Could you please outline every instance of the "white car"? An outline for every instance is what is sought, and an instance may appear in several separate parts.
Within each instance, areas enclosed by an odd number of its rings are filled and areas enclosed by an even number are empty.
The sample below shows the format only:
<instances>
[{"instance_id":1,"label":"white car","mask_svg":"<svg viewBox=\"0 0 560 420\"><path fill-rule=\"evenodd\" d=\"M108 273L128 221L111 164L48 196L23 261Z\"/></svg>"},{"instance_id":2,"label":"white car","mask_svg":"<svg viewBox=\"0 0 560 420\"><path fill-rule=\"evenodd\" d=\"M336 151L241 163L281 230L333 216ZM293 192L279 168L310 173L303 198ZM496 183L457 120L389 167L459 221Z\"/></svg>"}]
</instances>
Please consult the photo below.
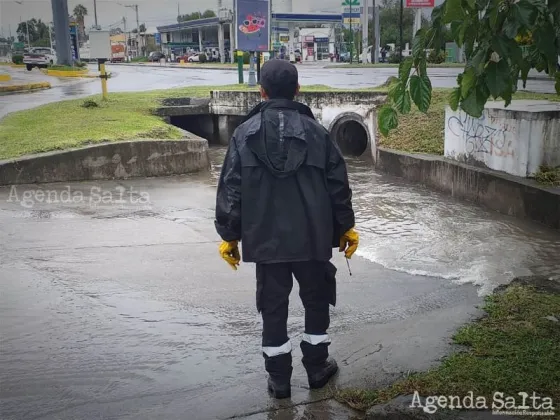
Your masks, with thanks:
<instances>
[{"instance_id":1,"label":"white car","mask_svg":"<svg viewBox=\"0 0 560 420\"><path fill-rule=\"evenodd\" d=\"M42 68L46 68L57 63L56 53L54 49L42 47L35 47L37 48L32 48L24 54L23 62L26 66L27 70L30 71L35 67Z\"/></svg>"},{"instance_id":2,"label":"white car","mask_svg":"<svg viewBox=\"0 0 560 420\"><path fill-rule=\"evenodd\" d=\"M200 62L199 54L194 54L188 57L188 62Z\"/></svg>"}]
</instances>

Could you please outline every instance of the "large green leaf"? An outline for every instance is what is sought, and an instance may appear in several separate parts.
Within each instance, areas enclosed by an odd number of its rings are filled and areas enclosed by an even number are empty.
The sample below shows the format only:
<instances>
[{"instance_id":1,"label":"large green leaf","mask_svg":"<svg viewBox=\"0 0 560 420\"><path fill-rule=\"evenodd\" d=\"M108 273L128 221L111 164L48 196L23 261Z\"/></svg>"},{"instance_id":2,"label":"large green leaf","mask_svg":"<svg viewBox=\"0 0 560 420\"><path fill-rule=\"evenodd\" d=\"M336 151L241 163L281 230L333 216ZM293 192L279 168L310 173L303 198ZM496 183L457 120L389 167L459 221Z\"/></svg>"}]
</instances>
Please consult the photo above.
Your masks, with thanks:
<instances>
[{"instance_id":1,"label":"large green leaf","mask_svg":"<svg viewBox=\"0 0 560 420\"><path fill-rule=\"evenodd\" d=\"M461 96L461 92L459 87L453 89L449 96L449 104L452 110L455 111L458 109L459 104Z\"/></svg>"},{"instance_id":2,"label":"large green leaf","mask_svg":"<svg viewBox=\"0 0 560 420\"><path fill-rule=\"evenodd\" d=\"M406 89L403 89L398 92L398 94L393 98L396 109L401 113L406 114L410 113L411 109L411 99L409 91Z\"/></svg>"},{"instance_id":3,"label":"large green leaf","mask_svg":"<svg viewBox=\"0 0 560 420\"><path fill-rule=\"evenodd\" d=\"M536 17L538 13L536 7L528 1L524 0L520 0L517 4L512 4L512 10L516 18L520 23L522 25L528 28L534 25Z\"/></svg>"},{"instance_id":4,"label":"large green leaf","mask_svg":"<svg viewBox=\"0 0 560 420\"><path fill-rule=\"evenodd\" d=\"M505 59L502 59L499 63L491 62L488 65L485 70L485 75L486 85L492 96L496 99L504 93L509 86L511 89L511 80L510 69Z\"/></svg>"},{"instance_id":5,"label":"large green leaf","mask_svg":"<svg viewBox=\"0 0 560 420\"><path fill-rule=\"evenodd\" d=\"M505 36L501 35L497 35L492 38L491 45L493 50L499 54L501 58L505 58L508 57L509 51L509 47L508 40Z\"/></svg>"},{"instance_id":6,"label":"large green leaf","mask_svg":"<svg viewBox=\"0 0 560 420\"><path fill-rule=\"evenodd\" d=\"M443 18L443 23L448 24L454 21L460 21L464 19L465 13L463 9L461 0L446 0L444 4L444 9L445 7Z\"/></svg>"},{"instance_id":7,"label":"large green leaf","mask_svg":"<svg viewBox=\"0 0 560 420\"><path fill-rule=\"evenodd\" d=\"M420 111L425 113L428 111L431 101L432 88L430 80L427 76L422 76L414 75L410 77L410 91L412 99Z\"/></svg>"},{"instance_id":8,"label":"large green leaf","mask_svg":"<svg viewBox=\"0 0 560 420\"><path fill-rule=\"evenodd\" d=\"M463 74L463 77L461 81L461 97L466 98L471 90L476 84L477 76L473 68L467 68Z\"/></svg>"},{"instance_id":9,"label":"large green leaf","mask_svg":"<svg viewBox=\"0 0 560 420\"><path fill-rule=\"evenodd\" d=\"M398 118L397 111L392 107L388 105L384 105L379 111L378 116L378 126L381 133L386 137L392 129L397 128L398 124Z\"/></svg>"},{"instance_id":10,"label":"large green leaf","mask_svg":"<svg viewBox=\"0 0 560 420\"><path fill-rule=\"evenodd\" d=\"M485 91L481 88L477 86L470 91L469 95L462 100L460 105L462 110L463 110L468 114L473 117L479 118L482 114L484 109L485 104L488 98Z\"/></svg>"},{"instance_id":11,"label":"large green leaf","mask_svg":"<svg viewBox=\"0 0 560 420\"><path fill-rule=\"evenodd\" d=\"M401 81L405 84L408 82L408 78L409 78L413 63L413 61L411 57L407 57L400 63L399 68L399 77Z\"/></svg>"},{"instance_id":12,"label":"large green leaf","mask_svg":"<svg viewBox=\"0 0 560 420\"><path fill-rule=\"evenodd\" d=\"M547 22L533 31L533 38L536 46L542 54L544 54L549 62L557 63L557 51L551 36L555 32L551 22Z\"/></svg>"},{"instance_id":13,"label":"large green leaf","mask_svg":"<svg viewBox=\"0 0 560 420\"><path fill-rule=\"evenodd\" d=\"M423 57L425 57L426 39L426 34L424 30L419 30L413 40L412 52L413 54L414 59L417 60Z\"/></svg>"},{"instance_id":14,"label":"large green leaf","mask_svg":"<svg viewBox=\"0 0 560 420\"><path fill-rule=\"evenodd\" d=\"M519 31L522 26L521 22L519 21L513 13L510 13L503 26L504 34L509 38L515 38L517 35Z\"/></svg>"},{"instance_id":15,"label":"large green leaf","mask_svg":"<svg viewBox=\"0 0 560 420\"><path fill-rule=\"evenodd\" d=\"M482 74L485 65L487 60L488 52L488 46L481 45L472 59L470 63L476 74L478 75Z\"/></svg>"},{"instance_id":16,"label":"large green leaf","mask_svg":"<svg viewBox=\"0 0 560 420\"><path fill-rule=\"evenodd\" d=\"M529 73L531 69L531 64L528 62L526 61L520 65L520 76L523 82L523 88L526 88L526 84L528 76Z\"/></svg>"}]
</instances>

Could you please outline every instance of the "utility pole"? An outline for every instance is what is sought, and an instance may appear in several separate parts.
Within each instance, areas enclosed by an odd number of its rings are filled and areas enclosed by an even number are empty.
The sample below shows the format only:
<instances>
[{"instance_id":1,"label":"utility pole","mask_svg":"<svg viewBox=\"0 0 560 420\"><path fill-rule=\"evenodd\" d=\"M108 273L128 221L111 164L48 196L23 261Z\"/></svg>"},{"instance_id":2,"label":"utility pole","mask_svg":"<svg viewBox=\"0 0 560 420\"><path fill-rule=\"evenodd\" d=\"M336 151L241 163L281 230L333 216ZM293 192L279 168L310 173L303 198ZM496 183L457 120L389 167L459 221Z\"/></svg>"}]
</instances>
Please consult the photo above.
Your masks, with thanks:
<instances>
[{"instance_id":1,"label":"utility pole","mask_svg":"<svg viewBox=\"0 0 560 420\"><path fill-rule=\"evenodd\" d=\"M402 62L403 52L403 8L404 10L403 0L400 0L400 25L399 46L399 62Z\"/></svg>"},{"instance_id":2,"label":"utility pole","mask_svg":"<svg viewBox=\"0 0 560 420\"><path fill-rule=\"evenodd\" d=\"M50 47L52 50L53 46L52 40L51 23L53 22L49 22L48 25L49 37Z\"/></svg>"},{"instance_id":3,"label":"utility pole","mask_svg":"<svg viewBox=\"0 0 560 420\"><path fill-rule=\"evenodd\" d=\"M72 53L69 30L69 17L67 0L51 0L55 35L57 59L59 65L65 65L69 66L72 65Z\"/></svg>"},{"instance_id":4,"label":"utility pole","mask_svg":"<svg viewBox=\"0 0 560 420\"><path fill-rule=\"evenodd\" d=\"M137 4L135 5L126 5L125 7L131 8L134 9L136 14L137 32L136 36L137 40L136 45L137 43L137 54L139 57L140 44L139 40L140 40L139 20L138 4L137 6Z\"/></svg>"},{"instance_id":5,"label":"utility pole","mask_svg":"<svg viewBox=\"0 0 560 420\"><path fill-rule=\"evenodd\" d=\"M98 29L97 11L96 1L98 0L93 0L94 8L94 20L96 29Z\"/></svg>"},{"instance_id":6,"label":"utility pole","mask_svg":"<svg viewBox=\"0 0 560 420\"><path fill-rule=\"evenodd\" d=\"M127 62L128 62L129 58L128 51L128 43L126 25L126 17L123 16L122 21L123 19L123 25L125 40L125 56L124 61Z\"/></svg>"},{"instance_id":7,"label":"utility pole","mask_svg":"<svg viewBox=\"0 0 560 420\"><path fill-rule=\"evenodd\" d=\"M376 53L377 49L377 43L376 32L377 28L376 23L376 0L372 0L372 32L371 47L372 45L371 52L371 63L376 65L377 61L376 59L377 55ZM369 17L369 12L368 14L368 19Z\"/></svg>"}]
</instances>

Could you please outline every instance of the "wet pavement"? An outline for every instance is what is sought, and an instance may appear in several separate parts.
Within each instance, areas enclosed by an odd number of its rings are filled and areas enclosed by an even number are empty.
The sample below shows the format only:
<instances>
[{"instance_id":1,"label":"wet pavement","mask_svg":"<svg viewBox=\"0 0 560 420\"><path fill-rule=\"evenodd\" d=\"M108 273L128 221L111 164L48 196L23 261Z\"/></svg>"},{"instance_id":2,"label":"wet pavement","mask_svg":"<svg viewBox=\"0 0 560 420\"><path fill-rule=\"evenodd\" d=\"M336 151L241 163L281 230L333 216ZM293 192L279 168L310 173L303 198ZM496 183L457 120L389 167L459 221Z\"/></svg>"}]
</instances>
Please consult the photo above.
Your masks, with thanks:
<instances>
[{"instance_id":1,"label":"wet pavement","mask_svg":"<svg viewBox=\"0 0 560 420\"><path fill-rule=\"evenodd\" d=\"M244 264L234 273L217 255L218 238L213 227L215 185L224 149L212 149L213 173L167 178L8 187L0 187L0 307L2 346L0 357L0 411L2 419L228 419L358 419L362 416L327 399L335 386L382 386L409 372L430 368L452 349L449 343L454 330L480 313L476 308L486 291L520 273L544 271L560 273L560 234L540 226L505 217L377 173L362 161L348 160L358 223L362 238L359 254L351 260L353 275L349 276L344 260L337 255L338 277L338 306L332 309L332 352L342 368L333 386L321 391L308 390L298 345L303 329L303 310L295 291L292 295L289 329L294 347L293 398L278 403L267 396L260 344L260 319L255 307L254 265Z\"/></svg>"},{"instance_id":2,"label":"wet pavement","mask_svg":"<svg viewBox=\"0 0 560 420\"><path fill-rule=\"evenodd\" d=\"M107 65L113 77L108 82L109 92L122 92L163 89L191 86L212 85L224 85L237 83L237 73L229 69L218 70L169 67L149 67L118 65ZM0 118L11 112L26 109L30 107L67 99L73 99L101 93L101 85L98 79L68 79L45 76L37 69L30 72L20 68L16 69L7 67L7 71L14 77L32 81L49 81L54 88L46 91L0 97ZM388 77L397 75L397 68L366 68L362 69L326 68L315 65L303 65L299 67L301 85L321 84L339 88L358 88L378 86L386 82ZM457 68L432 68L428 70L433 86L437 88L456 86L456 78L461 70ZM551 80L541 78L527 81L527 90L544 93L554 93L554 84ZM95 72L96 66L92 65L90 69ZM248 80L247 70L244 79Z\"/></svg>"}]
</instances>

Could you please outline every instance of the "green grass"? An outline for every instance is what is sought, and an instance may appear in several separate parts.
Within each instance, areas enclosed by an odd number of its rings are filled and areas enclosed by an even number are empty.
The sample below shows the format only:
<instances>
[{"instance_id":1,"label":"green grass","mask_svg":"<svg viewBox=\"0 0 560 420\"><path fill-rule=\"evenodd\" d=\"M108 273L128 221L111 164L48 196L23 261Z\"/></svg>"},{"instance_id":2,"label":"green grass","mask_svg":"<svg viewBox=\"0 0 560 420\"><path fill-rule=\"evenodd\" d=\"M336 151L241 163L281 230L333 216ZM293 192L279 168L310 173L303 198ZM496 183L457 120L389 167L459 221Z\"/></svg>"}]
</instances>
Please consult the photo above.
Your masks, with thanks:
<instances>
[{"instance_id":1,"label":"green grass","mask_svg":"<svg viewBox=\"0 0 560 420\"><path fill-rule=\"evenodd\" d=\"M555 187L556 186L560 187L560 167L555 168L544 165L539 168L539 171L535 174L535 179L540 183L544 185L551 186Z\"/></svg>"},{"instance_id":2,"label":"green grass","mask_svg":"<svg viewBox=\"0 0 560 420\"><path fill-rule=\"evenodd\" d=\"M236 85L224 86L202 86L165 90L128 93L109 93L109 101L103 101L99 95L90 98L58 102L11 114L0 121L0 160L34 153L65 149L98 143L134 139L180 139L182 135L178 128L164 122L162 118L153 115L152 110L159 106L161 99L173 97L207 97L212 89L248 91L247 85ZM303 91L324 91L333 89L320 85L304 87ZM94 100L99 106L84 107L84 102Z\"/></svg>"},{"instance_id":3,"label":"green grass","mask_svg":"<svg viewBox=\"0 0 560 420\"><path fill-rule=\"evenodd\" d=\"M528 286L511 286L502 294L497 294L487 298L485 308L487 316L460 329L453 338L456 344L467 346L466 351L451 355L438 367L425 373L415 374L401 380L387 388L374 390L358 389L348 389L337 391L336 399L357 409L364 410L371 406L389 401L399 395L408 395L418 391L422 396L441 395L466 396L470 390L476 395L486 396L491 402L491 395L497 391L516 397L518 392L535 392L542 397L551 397L557 408L560 397L560 324L544 318L550 316L560 317L560 295L542 292Z\"/></svg>"},{"instance_id":4,"label":"green grass","mask_svg":"<svg viewBox=\"0 0 560 420\"><path fill-rule=\"evenodd\" d=\"M48 67L49 70L64 71L87 71L87 68L84 67L74 66L54 65Z\"/></svg>"},{"instance_id":5,"label":"green grass","mask_svg":"<svg viewBox=\"0 0 560 420\"><path fill-rule=\"evenodd\" d=\"M434 89L432 96L432 101L427 114L420 112L413 104L413 110L410 114L404 115L399 115L399 126L386 137L378 132L379 145L388 148L407 152L443 155L444 151L444 142L445 108L448 103L448 96L452 89ZM560 101L560 96L553 94L540 94L524 92L519 92L514 95L514 99L534 99L556 101Z\"/></svg>"},{"instance_id":6,"label":"green grass","mask_svg":"<svg viewBox=\"0 0 560 420\"><path fill-rule=\"evenodd\" d=\"M135 57L131 59L131 62L149 62L148 57Z\"/></svg>"}]
</instances>

